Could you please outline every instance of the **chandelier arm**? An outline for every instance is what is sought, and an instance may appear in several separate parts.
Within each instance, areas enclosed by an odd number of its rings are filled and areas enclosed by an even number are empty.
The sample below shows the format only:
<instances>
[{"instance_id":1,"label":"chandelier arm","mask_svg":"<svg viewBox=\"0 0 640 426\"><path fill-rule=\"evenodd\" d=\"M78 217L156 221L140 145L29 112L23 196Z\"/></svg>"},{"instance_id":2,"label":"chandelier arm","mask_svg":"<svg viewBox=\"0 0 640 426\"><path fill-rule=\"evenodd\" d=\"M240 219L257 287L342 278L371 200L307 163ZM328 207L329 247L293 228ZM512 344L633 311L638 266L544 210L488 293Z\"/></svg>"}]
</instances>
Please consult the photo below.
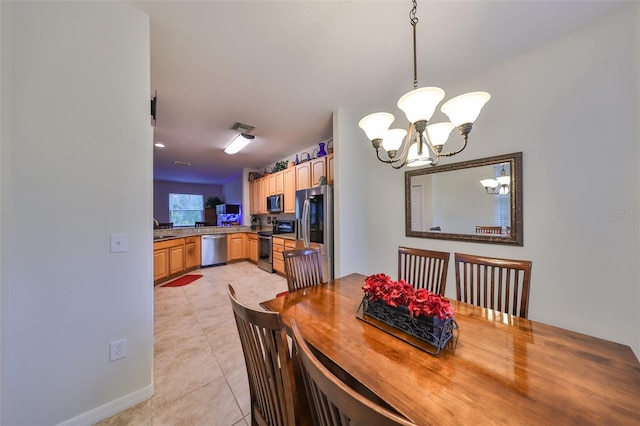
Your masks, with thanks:
<instances>
[{"instance_id":1,"label":"chandelier arm","mask_svg":"<svg viewBox=\"0 0 640 426\"><path fill-rule=\"evenodd\" d=\"M463 137L464 142L462 147L458 150L440 154L437 156L443 156L447 157L455 155L459 153L465 149L467 145L468 137L469 136L465 135Z\"/></svg>"},{"instance_id":2,"label":"chandelier arm","mask_svg":"<svg viewBox=\"0 0 640 426\"><path fill-rule=\"evenodd\" d=\"M440 156L431 141L428 130L425 126L424 134L425 138L425 139L432 153L437 157L439 157Z\"/></svg>"},{"instance_id":3,"label":"chandelier arm","mask_svg":"<svg viewBox=\"0 0 640 426\"><path fill-rule=\"evenodd\" d=\"M385 159L380 156L380 152L379 148L376 148L376 151L377 159L382 162L388 164L394 164L400 162L402 159L402 157L395 159Z\"/></svg>"}]
</instances>

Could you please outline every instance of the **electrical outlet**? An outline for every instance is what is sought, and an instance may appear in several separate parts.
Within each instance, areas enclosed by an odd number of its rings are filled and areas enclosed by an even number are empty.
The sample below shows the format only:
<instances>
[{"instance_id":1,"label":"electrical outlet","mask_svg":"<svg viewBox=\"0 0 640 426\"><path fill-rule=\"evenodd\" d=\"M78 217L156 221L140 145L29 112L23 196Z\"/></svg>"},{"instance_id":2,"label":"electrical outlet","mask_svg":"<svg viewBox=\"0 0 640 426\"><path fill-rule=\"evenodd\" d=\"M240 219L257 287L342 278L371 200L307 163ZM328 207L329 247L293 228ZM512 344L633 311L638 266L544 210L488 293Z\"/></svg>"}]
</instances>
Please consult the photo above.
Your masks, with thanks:
<instances>
[{"instance_id":1,"label":"electrical outlet","mask_svg":"<svg viewBox=\"0 0 640 426\"><path fill-rule=\"evenodd\" d=\"M126 339L122 339L117 341L110 343L110 362L117 361L115 360L121 359L127 356L127 343Z\"/></svg>"}]
</instances>

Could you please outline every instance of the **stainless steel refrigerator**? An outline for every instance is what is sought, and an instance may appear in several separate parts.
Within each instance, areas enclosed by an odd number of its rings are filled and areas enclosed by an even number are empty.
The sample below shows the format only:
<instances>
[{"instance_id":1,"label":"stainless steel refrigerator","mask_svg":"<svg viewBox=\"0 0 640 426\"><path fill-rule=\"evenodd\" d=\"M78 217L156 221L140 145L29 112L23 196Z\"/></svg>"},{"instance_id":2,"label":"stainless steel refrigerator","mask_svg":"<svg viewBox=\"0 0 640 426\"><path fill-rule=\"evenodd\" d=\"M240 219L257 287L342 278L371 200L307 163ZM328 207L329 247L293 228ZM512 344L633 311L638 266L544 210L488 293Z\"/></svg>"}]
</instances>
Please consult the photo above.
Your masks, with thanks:
<instances>
[{"instance_id":1,"label":"stainless steel refrigerator","mask_svg":"<svg viewBox=\"0 0 640 426\"><path fill-rule=\"evenodd\" d=\"M304 247L320 247L323 275L325 280L330 280L334 278L333 231L333 186L323 185L322 186L296 191L296 199L297 239L303 242Z\"/></svg>"}]
</instances>

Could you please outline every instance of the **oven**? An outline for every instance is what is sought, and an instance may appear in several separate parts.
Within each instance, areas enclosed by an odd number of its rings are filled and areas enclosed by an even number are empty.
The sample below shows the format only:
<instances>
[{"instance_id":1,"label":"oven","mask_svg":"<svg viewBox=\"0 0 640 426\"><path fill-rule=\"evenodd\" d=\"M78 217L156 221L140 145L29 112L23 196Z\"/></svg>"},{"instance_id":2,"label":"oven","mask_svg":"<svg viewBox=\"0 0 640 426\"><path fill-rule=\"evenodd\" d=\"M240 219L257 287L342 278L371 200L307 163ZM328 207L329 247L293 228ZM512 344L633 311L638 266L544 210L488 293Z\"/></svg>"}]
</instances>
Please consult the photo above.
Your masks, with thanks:
<instances>
[{"instance_id":1,"label":"oven","mask_svg":"<svg viewBox=\"0 0 640 426\"><path fill-rule=\"evenodd\" d=\"M272 252L272 232L263 231L265 232L258 232L258 258L257 265L262 269L268 272L273 273L272 259L273 261Z\"/></svg>"}]
</instances>

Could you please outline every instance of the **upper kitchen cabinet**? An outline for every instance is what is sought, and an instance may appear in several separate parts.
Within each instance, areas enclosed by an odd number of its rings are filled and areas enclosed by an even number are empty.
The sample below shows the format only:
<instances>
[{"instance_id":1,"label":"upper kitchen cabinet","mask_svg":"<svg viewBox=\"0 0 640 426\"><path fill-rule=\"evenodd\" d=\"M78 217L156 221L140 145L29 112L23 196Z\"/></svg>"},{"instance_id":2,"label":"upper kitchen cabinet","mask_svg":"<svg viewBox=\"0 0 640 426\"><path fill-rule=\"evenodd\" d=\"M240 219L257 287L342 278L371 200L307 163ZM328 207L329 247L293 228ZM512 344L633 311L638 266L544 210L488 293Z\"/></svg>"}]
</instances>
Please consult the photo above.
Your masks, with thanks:
<instances>
[{"instance_id":1,"label":"upper kitchen cabinet","mask_svg":"<svg viewBox=\"0 0 640 426\"><path fill-rule=\"evenodd\" d=\"M295 213L295 204L296 182L296 168L293 167L283 170L283 182L284 186L283 190L284 198L284 213Z\"/></svg>"},{"instance_id":2,"label":"upper kitchen cabinet","mask_svg":"<svg viewBox=\"0 0 640 426\"><path fill-rule=\"evenodd\" d=\"M334 184L334 154L332 153L327 155L326 159L327 169L327 182L330 186Z\"/></svg>"},{"instance_id":3,"label":"upper kitchen cabinet","mask_svg":"<svg viewBox=\"0 0 640 426\"><path fill-rule=\"evenodd\" d=\"M305 162L300 164L295 167L296 179L296 186L297 190L311 188L311 171L310 162Z\"/></svg>"},{"instance_id":4,"label":"upper kitchen cabinet","mask_svg":"<svg viewBox=\"0 0 640 426\"><path fill-rule=\"evenodd\" d=\"M322 176L327 177L326 168L327 170L326 163L326 156L312 160L311 161L311 187L315 187L320 185L320 179Z\"/></svg>"}]
</instances>

